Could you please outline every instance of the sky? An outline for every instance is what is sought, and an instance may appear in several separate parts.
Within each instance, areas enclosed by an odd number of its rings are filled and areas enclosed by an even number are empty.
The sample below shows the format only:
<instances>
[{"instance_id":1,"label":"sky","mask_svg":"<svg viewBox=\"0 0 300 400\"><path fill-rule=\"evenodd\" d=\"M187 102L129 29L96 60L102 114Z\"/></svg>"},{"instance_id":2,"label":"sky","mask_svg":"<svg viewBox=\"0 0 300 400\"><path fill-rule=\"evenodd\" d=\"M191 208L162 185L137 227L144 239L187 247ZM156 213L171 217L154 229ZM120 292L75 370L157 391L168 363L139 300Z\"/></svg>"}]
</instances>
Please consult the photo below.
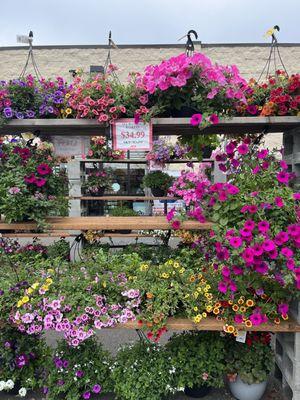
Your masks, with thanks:
<instances>
[{"instance_id":1,"label":"sky","mask_svg":"<svg viewBox=\"0 0 300 400\"><path fill-rule=\"evenodd\" d=\"M34 45L76 44L106 44L109 30L116 44L167 44L178 43L178 39L190 29L196 30L202 43L240 43L269 42L264 36L265 31L277 24L280 28L278 40L283 43L289 42L296 43L300 42L300 0L147 0L0 0L0 46L17 46L16 34L28 34L29 30L34 31Z\"/></svg>"}]
</instances>

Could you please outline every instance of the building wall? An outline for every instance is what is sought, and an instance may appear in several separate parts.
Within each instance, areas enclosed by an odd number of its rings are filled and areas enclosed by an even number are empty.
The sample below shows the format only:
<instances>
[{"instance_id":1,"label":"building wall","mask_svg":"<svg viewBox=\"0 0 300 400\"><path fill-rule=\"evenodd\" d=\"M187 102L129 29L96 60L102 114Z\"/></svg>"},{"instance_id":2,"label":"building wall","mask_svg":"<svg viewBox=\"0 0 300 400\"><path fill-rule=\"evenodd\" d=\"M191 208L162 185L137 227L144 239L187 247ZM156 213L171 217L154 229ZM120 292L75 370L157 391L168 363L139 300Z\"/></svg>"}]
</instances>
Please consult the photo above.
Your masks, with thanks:
<instances>
[{"instance_id":1,"label":"building wall","mask_svg":"<svg viewBox=\"0 0 300 400\"><path fill-rule=\"evenodd\" d=\"M42 75L48 77L62 76L69 80L71 79L69 69L81 68L88 73L90 65L104 65L108 51L107 46L96 46L88 45L86 46L38 46L34 48L35 59ZM264 66L269 54L269 46L265 44L205 44L197 43L195 47L197 51L201 51L208 55L213 61L225 64L235 64L239 67L242 74L247 78L258 77ZM121 80L125 81L130 71L142 71L147 64L155 64L166 58L176 55L184 51L184 45L123 45L111 51L112 62L120 67L119 74ZM19 76L25 64L27 53L27 47L1 47L0 52L0 79L11 79ZM300 60L300 43L295 44L281 44L280 51L284 62L289 73L299 72ZM31 67L28 72L33 72Z\"/></svg>"}]
</instances>

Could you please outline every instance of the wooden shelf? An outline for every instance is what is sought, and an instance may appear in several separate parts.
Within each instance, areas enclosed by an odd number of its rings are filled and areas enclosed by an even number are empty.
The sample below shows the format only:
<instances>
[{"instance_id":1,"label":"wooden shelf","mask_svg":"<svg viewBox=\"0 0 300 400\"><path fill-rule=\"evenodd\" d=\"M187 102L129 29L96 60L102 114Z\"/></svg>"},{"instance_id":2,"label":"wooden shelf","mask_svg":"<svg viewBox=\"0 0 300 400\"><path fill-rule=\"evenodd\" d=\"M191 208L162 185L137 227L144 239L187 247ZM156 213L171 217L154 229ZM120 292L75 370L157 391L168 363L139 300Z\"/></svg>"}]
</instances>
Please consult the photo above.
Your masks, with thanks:
<instances>
[{"instance_id":1,"label":"wooden shelf","mask_svg":"<svg viewBox=\"0 0 300 400\"><path fill-rule=\"evenodd\" d=\"M113 164L141 164L145 164L149 163L149 161L145 159L131 159L115 160L107 161L100 159L89 159L73 158L72 161L78 161L84 163L92 163ZM168 165L169 164L179 164L191 162L196 163L211 163L215 160L206 158L200 161L196 159L187 159L171 160L165 163Z\"/></svg>"},{"instance_id":2,"label":"wooden shelf","mask_svg":"<svg viewBox=\"0 0 300 400\"><path fill-rule=\"evenodd\" d=\"M169 318L167 324L167 328L170 330L187 330L210 331L223 331L224 321L219 321L212 317L207 317L209 318L202 319L200 323L197 324L190 320L181 318ZM253 326L249 328L242 324L235 324L235 327L240 331L250 331L273 332L300 332L300 326L292 318L287 321L282 321L279 325L272 323L268 323L257 326ZM118 328L131 329L141 329L141 327L136 320L125 324L119 325L118 324Z\"/></svg>"},{"instance_id":3,"label":"wooden shelf","mask_svg":"<svg viewBox=\"0 0 300 400\"><path fill-rule=\"evenodd\" d=\"M10 238L58 238L74 237L77 235L72 234L62 231L63 232L59 232L51 231L53 232L45 233L0 233L0 239L1 237Z\"/></svg>"},{"instance_id":4,"label":"wooden shelf","mask_svg":"<svg viewBox=\"0 0 300 400\"><path fill-rule=\"evenodd\" d=\"M281 132L300 127L300 117L294 116L261 117L234 117L230 119L221 119L219 124L213 125L201 130L190 125L190 118L152 118L154 135L174 135L209 134L213 133L218 134L237 134L258 133L267 128L269 132ZM109 128L99 124L97 120L81 119L27 119L19 120L15 119L10 121L0 129L0 134L17 134L25 132L39 130L42 135L104 135L109 132Z\"/></svg>"},{"instance_id":5,"label":"wooden shelf","mask_svg":"<svg viewBox=\"0 0 300 400\"><path fill-rule=\"evenodd\" d=\"M102 217L52 217L47 219L49 226L49 230L106 230L118 230L122 229L145 230L153 229L168 230L170 229L170 225L167 221L165 216L159 216L117 217ZM0 232L7 231L31 231L37 229L35 222L13 223L0 222ZM192 220L188 221L184 221L181 225L181 229L194 230L208 230L214 225L210 222L200 223L197 221Z\"/></svg>"},{"instance_id":6,"label":"wooden shelf","mask_svg":"<svg viewBox=\"0 0 300 400\"><path fill-rule=\"evenodd\" d=\"M92 201L142 201L140 202L147 201L152 201L156 200L163 201L169 200L174 201L181 200L178 198L170 197L166 196L164 197L144 196L93 196L89 196L83 195L85 196L76 196L68 198L70 199L76 199Z\"/></svg>"}]
</instances>

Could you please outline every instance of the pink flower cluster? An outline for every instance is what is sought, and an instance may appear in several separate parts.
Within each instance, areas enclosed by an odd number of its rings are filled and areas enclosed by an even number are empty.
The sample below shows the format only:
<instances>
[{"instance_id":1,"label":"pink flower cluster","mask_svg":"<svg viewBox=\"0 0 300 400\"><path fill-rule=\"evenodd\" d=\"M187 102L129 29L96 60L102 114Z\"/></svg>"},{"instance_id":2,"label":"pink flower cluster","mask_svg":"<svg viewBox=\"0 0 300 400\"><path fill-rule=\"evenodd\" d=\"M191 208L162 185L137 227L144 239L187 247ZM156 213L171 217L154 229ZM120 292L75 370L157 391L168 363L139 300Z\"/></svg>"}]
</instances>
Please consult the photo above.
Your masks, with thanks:
<instances>
[{"instance_id":1,"label":"pink flower cluster","mask_svg":"<svg viewBox=\"0 0 300 400\"><path fill-rule=\"evenodd\" d=\"M240 75L236 66L224 66L213 64L208 57L201 53L197 53L192 56L188 56L184 54L176 56L164 61L158 65L150 65L146 67L143 75L138 75L136 81L137 86L149 93L152 94L159 90L165 91L172 87L176 87L180 88L186 86L188 82L191 78L196 77L205 86L211 85L207 95L207 99L212 99L221 91L225 91L226 98L235 99L241 101L245 101L245 97L243 87L246 87L246 81Z\"/></svg>"},{"instance_id":2,"label":"pink flower cluster","mask_svg":"<svg viewBox=\"0 0 300 400\"><path fill-rule=\"evenodd\" d=\"M25 304L22 309L15 312L12 318L12 322L18 326L19 331L24 332L30 335L37 334L50 330L63 333L66 340L71 346L76 347L85 340L94 335L96 329L99 329L116 326L118 324L123 324L135 320L135 313L137 313L141 302L139 290L130 289L121 293L125 304L115 303L110 304L106 297L101 295L93 295L92 300L92 305L81 307L71 306L65 296L61 296L53 300L45 297L35 307L29 303Z\"/></svg>"},{"instance_id":3,"label":"pink flower cluster","mask_svg":"<svg viewBox=\"0 0 300 400\"><path fill-rule=\"evenodd\" d=\"M73 90L70 91L70 97L68 101L71 108L77 112L76 118L96 118L101 123L112 123L121 115L126 113L126 109L124 105L120 104L116 104L116 100L113 94L113 90L105 75L100 74L91 81L85 82L78 76L74 81Z\"/></svg>"}]
</instances>

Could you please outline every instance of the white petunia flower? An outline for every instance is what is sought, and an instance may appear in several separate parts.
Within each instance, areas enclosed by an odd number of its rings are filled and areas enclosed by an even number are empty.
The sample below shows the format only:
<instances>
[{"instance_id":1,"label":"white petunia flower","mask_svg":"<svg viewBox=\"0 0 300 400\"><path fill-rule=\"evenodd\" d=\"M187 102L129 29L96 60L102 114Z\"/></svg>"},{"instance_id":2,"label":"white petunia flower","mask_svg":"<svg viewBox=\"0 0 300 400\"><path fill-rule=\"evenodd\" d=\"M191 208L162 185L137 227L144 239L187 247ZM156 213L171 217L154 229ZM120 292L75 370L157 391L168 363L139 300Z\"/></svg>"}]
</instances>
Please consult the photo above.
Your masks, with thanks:
<instances>
[{"instance_id":1,"label":"white petunia flower","mask_svg":"<svg viewBox=\"0 0 300 400\"><path fill-rule=\"evenodd\" d=\"M6 385L5 381L0 381L0 391L3 391Z\"/></svg>"},{"instance_id":2,"label":"white petunia flower","mask_svg":"<svg viewBox=\"0 0 300 400\"><path fill-rule=\"evenodd\" d=\"M22 387L19 391L19 396L21 397L25 397L27 393L27 392L26 388Z\"/></svg>"},{"instance_id":3,"label":"white petunia flower","mask_svg":"<svg viewBox=\"0 0 300 400\"><path fill-rule=\"evenodd\" d=\"M14 382L12 380L8 380L6 383L6 388L10 390L14 388Z\"/></svg>"}]
</instances>

